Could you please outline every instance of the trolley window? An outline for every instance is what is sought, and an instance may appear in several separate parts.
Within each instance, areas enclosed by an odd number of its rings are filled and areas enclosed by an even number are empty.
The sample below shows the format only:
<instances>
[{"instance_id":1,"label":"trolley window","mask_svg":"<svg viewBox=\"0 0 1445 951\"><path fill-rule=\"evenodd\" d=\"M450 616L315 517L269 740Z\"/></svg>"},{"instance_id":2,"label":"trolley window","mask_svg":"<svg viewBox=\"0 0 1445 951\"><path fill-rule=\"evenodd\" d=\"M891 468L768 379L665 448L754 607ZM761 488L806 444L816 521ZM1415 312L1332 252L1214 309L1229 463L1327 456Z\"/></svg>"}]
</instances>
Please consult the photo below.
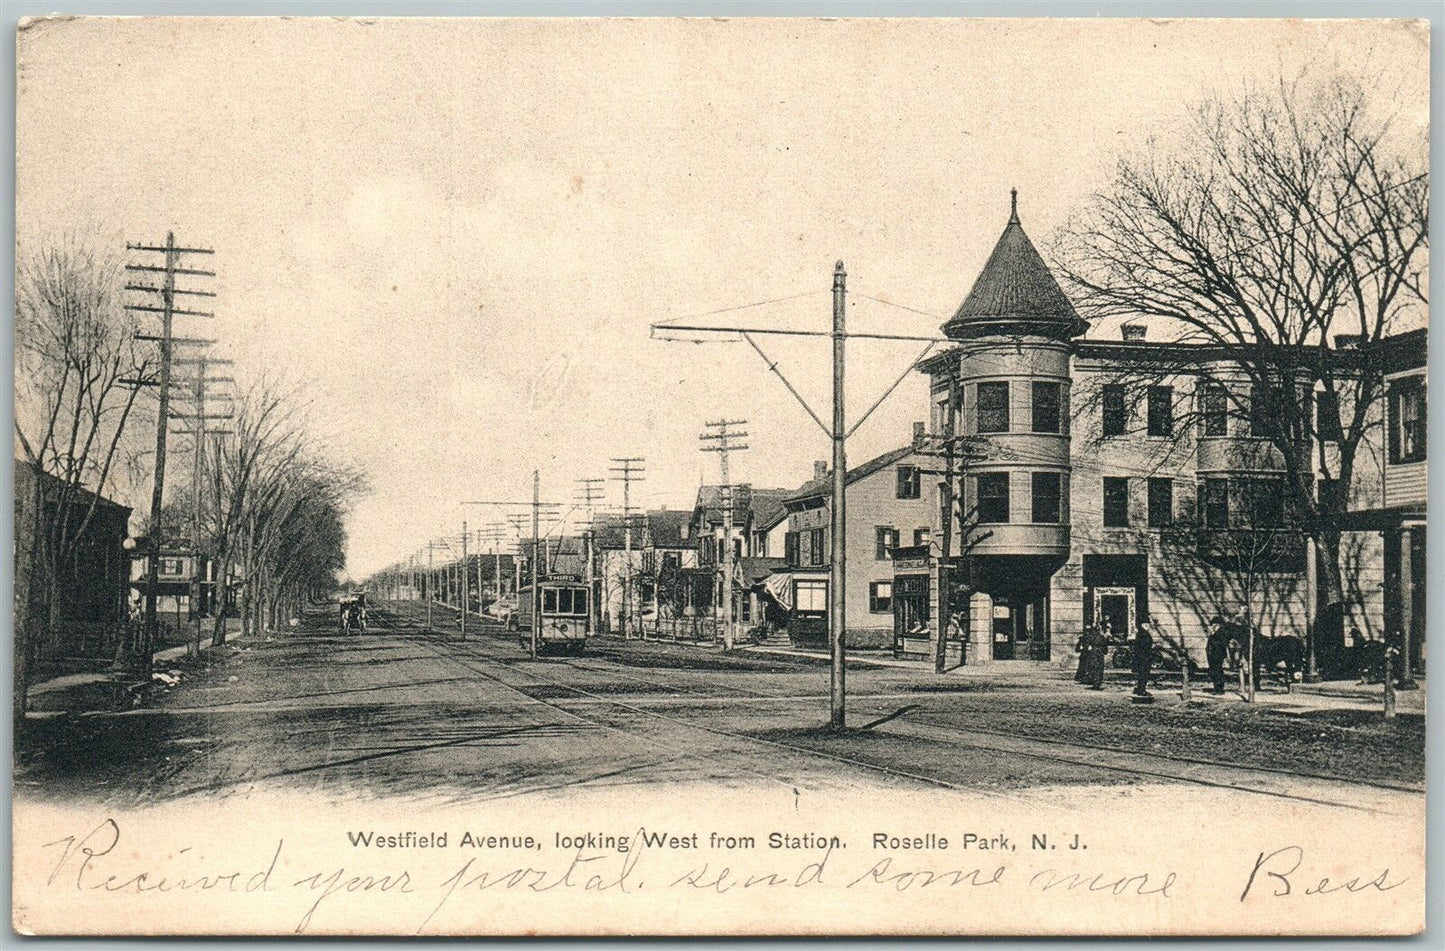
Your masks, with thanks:
<instances>
[{"instance_id":1,"label":"trolley window","mask_svg":"<svg viewBox=\"0 0 1445 951\"><path fill-rule=\"evenodd\" d=\"M543 611L546 613L556 613L558 609L558 591L555 589L543 589Z\"/></svg>"}]
</instances>

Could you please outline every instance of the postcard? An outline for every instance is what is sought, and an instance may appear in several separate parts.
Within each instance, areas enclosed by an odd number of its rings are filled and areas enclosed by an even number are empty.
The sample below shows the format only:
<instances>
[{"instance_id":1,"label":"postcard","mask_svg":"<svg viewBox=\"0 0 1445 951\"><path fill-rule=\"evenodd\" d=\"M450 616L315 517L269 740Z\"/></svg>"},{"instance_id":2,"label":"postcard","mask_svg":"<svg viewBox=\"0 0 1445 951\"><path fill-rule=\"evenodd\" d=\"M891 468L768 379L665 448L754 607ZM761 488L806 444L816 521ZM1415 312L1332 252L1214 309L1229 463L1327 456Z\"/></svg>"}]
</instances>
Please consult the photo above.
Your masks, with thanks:
<instances>
[{"instance_id":1,"label":"postcard","mask_svg":"<svg viewBox=\"0 0 1445 951\"><path fill-rule=\"evenodd\" d=\"M30 935L520 936L525 935L1410 935L1424 930L1428 251L1429 25L1401 20L53 17L24 19L17 31L13 930Z\"/></svg>"}]
</instances>

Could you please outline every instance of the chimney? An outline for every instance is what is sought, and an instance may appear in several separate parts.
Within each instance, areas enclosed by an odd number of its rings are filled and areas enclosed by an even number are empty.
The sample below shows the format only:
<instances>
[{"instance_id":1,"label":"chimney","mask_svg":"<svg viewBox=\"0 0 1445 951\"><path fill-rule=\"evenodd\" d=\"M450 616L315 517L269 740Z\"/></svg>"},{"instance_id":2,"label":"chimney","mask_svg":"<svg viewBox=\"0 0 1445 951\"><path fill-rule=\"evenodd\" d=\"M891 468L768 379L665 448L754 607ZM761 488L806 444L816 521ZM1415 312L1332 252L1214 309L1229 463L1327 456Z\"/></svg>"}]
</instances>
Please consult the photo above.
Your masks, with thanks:
<instances>
[{"instance_id":1,"label":"chimney","mask_svg":"<svg viewBox=\"0 0 1445 951\"><path fill-rule=\"evenodd\" d=\"M924 422L916 421L912 425L913 432L912 439L912 447L917 450L922 448L926 437L926 426Z\"/></svg>"},{"instance_id":2,"label":"chimney","mask_svg":"<svg viewBox=\"0 0 1445 951\"><path fill-rule=\"evenodd\" d=\"M828 464L826 461L818 460L814 462L814 471L813 480L820 481L826 478L828 473Z\"/></svg>"},{"instance_id":3,"label":"chimney","mask_svg":"<svg viewBox=\"0 0 1445 951\"><path fill-rule=\"evenodd\" d=\"M1147 333L1147 326L1139 323L1124 323L1121 329L1122 335L1122 339L1126 341L1142 341L1146 339Z\"/></svg>"}]
</instances>

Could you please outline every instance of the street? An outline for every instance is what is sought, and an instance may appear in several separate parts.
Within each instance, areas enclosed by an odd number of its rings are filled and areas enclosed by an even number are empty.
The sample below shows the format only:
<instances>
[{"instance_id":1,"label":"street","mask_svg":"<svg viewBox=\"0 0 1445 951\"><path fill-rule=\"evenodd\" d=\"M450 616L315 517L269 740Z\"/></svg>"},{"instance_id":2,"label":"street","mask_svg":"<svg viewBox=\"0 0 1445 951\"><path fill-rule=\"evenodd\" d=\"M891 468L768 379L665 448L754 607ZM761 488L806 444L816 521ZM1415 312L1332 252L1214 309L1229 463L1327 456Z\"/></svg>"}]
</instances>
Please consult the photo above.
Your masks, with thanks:
<instances>
[{"instance_id":1,"label":"street","mask_svg":"<svg viewBox=\"0 0 1445 951\"><path fill-rule=\"evenodd\" d=\"M1154 706L1130 705L1122 682L1096 694L1046 672L1027 679L937 676L919 667L849 663L849 732L826 731L828 668L812 658L600 638L580 657L527 658L515 635L470 621L465 642L456 633L455 613L437 608L435 633L424 631L424 611L414 602L378 607L367 635L338 636L332 612L314 611L302 628L224 648L205 663L183 670L180 684L130 711L32 718L17 752L17 784L37 795L126 807L190 797L226 797L287 788L343 797L409 796L447 804L562 792L573 789L782 786L797 792L852 788L961 789L1011 802L1047 801L1058 788L1183 784L1349 808L1413 799L1423 788L1423 716L1404 714L1388 724L1377 711L1306 702L1248 705L1234 697L1202 697L1188 707L1161 691Z\"/></svg>"}]
</instances>

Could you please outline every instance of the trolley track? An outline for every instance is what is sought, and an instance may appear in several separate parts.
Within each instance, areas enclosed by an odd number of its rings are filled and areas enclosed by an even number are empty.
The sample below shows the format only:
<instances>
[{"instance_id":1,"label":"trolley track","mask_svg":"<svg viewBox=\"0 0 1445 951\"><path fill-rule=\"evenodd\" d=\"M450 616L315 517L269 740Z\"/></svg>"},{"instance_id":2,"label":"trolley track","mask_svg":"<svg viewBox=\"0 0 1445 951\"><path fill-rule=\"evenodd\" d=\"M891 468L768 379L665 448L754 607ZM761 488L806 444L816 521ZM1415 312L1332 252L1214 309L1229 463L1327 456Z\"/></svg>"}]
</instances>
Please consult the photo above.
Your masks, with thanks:
<instances>
[{"instance_id":1,"label":"trolley track","mask_svg":"<svg viewBox=\"0 0 1445 951\"><path fill-rule=\"evenodd\" d=\"M1036 801L986 788L954 783L941 778L894 768L839 754L709 726L644 708L612 697L608 697L520 667L517 663L480 652L479 645L462 641L444 642L449 648L462 650L473 657L503 666L552 687L561 688L600 704L614 706L644 717L731 740L826 760L931 786L969 792L1037 807ZM439 650L438 655L533 701L578 716L569 708L527 693L526 689ZM626 728L594 721L605 728L625 733L648 742L656 741ZM775 776L749 768L748 772L792 788L797 784L781 781Z\"/></svg>"},{"instance_id":2,"label":"trolley track","mask_svg":"<svg viewBox=\"0 0 1445 951\"><path fill-rule=\"evenodd\" d=\"M1355 803L1306 795L1239 782L1217 779L1146 765L1101 761L1101 754L1162 762L1205 770L1222 770L1273 777L1285 777L1348 785L1363 785L1394 792L1419 793L1415 789L1397 784L1352 779L1320 773L1307 773L1118 747L1094 747L1068 741L988 729L950 727L928 719L890 727L890 732L903 732L934 741L947 736L947 742L983 752L1021 757L1110 773L1136 776L1147 782L1176 782L1357 811L1374 811ZM447 646L523 674L550 687L560 688L598 704L615 706L637 714L720 736L838 762L879 773L951 789L976 791L1018 801L1022 799L994 791L878 764L840 754L723 729L654 711L528 670L522 670L516 663L481 652L481 646L467 642L452 642ZM633 675L629 678L665 686L673 693L689 695L699 700L721 699L674 683ZM624 672L563 657L563 665L613 676L629 676ZM512 690L535 700L524 688L478 671ZM1019 744L1044 744L1062 752L1019 749ZM995 737L1016 743L989 743L979 737ZM755 701L780 699L753 691ZM1064 755L1069 750L1079 751L1080 756Z\"/></svg>"}]
</instances>

